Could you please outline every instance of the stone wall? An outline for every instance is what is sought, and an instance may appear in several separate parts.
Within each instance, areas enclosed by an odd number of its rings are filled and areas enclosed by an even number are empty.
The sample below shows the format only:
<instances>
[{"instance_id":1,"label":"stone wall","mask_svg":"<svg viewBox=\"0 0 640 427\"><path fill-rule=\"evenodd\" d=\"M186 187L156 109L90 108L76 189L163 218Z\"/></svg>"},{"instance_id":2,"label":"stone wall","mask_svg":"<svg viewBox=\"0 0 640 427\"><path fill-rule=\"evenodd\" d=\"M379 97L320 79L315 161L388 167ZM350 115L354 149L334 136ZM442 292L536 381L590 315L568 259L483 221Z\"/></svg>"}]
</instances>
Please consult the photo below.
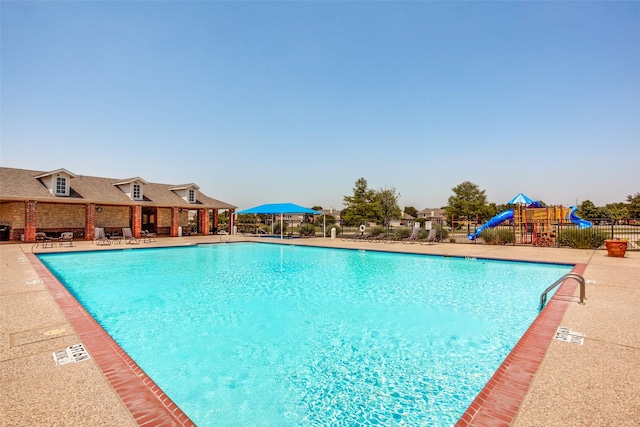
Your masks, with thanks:
<instances>
[{"instance_id":1,"label":"stone wall","mask_svg":"<svg viewBox=\"0 0 640 427\"><path fill-rule=\"evenodd\" d=\"M105 228L110 227L115 228L130 227L130 210L129 206L106 206L99 206L100 212L96 211L96 220L95 227Z\"/></svg>"},{"instance_id":2,"label":"stone wall","mask_svg":"<svg viewBox=\"0 0 640 427\"><path fill-rule=\"evenodd\" d=\"M172 209L170 208L158 208L157 211L157 219L156 226L159 227L171 227L171 213Z\"/></svg>"},{"instance_id":3,"label":"stone wall","mask_svg":"<svg viewBox=\"0 0 640 427\"><path fill-rule=\"evenodd\" d=\"M54 228L84 228L85 222L85 205L37 203L36 208L36 226L39 229Z\"/></svg>"},{"instance_id":4,"label":"stone wall","mask_svg":"<svg viewBox=\"0 0 640 427\"><path fill-rule=\"evenodd\" d=\"M13 228L24 228L25 224L25 206L24 202L2 202L0 205L0 225L9 225Z\"/></svg>"}]
</instances>

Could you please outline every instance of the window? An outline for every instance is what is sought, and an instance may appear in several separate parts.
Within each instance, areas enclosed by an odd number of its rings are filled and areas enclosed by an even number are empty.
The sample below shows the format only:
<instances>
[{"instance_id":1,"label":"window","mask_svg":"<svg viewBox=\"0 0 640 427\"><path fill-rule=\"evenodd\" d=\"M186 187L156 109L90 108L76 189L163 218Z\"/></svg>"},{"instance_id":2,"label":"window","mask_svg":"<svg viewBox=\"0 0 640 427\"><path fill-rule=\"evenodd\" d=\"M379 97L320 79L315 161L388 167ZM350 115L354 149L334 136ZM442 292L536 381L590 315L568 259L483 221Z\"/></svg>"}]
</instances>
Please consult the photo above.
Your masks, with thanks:
<instances>
[{"instance_id":1,"label":"window","mask_svg":"<svg viewBox=\"0 0 640 427\"><path fill-rule=\"evenodd\" d=\"M195 203L196 201L195 194L195 190L193 189L189 189L188 192L188 202L191 203Z\"/></svg>"},{"instance_id":2,"label":"window","mask_svg":"<svg viewBox=\"0 0 640 427\"><path fill-rule=\"evenodd\" d=\"M141 195L141 188L140 184L133 184L133 193L132 191L133 197L131 197L135 200L139 200L142 198Z\"/></svg>"},{"instance_id":3,"label":"window","mask_svg":"<svg viewBox=\"0 0 640 427\"><path fill-rule=\"evenodd\" d=\"M67 179L64 177L57 176L59 177L56 177L56 194L61 195L66 195L67 193Z\"/></svg>"}]
</instances>

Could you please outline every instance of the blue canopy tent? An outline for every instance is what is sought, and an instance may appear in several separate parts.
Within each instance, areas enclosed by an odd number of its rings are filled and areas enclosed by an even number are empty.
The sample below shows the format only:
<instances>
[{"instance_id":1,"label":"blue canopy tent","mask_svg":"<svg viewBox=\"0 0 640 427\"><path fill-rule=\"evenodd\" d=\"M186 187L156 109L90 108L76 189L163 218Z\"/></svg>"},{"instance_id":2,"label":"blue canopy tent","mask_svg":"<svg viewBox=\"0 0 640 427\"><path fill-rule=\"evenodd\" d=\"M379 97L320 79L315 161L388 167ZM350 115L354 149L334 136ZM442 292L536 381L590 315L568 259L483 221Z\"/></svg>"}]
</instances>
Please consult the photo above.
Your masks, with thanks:
<instances>
[{"instance_id":1,"label":"blue canopy tent","mask_svg":"<svg viewBox=\"0 0 640 427\"><path fill-rule=\"evenodd\" d=\"M236 214L263 214L280 215L282 224L284 214L296 214L319 215L324 215L323 212L314 210L298 205L291 203L276 203L274 204L264 204L251 208L236 212ZM283 238L283 228L281 225L280 230L281 238ZM323 236L326 235L323 231Z\"/></svg>"},{"instance_id":2,"label":"blue canopy tent","mask_svg":"<svg viewBox=\"0 0 640 427\"><path fill-rule=\"evenodd\" d=\"M530 198L522 193L520 193L508 202L509 205L524 205L527 207L543 207L541 203Z\"/></svg>"}]
</instances>

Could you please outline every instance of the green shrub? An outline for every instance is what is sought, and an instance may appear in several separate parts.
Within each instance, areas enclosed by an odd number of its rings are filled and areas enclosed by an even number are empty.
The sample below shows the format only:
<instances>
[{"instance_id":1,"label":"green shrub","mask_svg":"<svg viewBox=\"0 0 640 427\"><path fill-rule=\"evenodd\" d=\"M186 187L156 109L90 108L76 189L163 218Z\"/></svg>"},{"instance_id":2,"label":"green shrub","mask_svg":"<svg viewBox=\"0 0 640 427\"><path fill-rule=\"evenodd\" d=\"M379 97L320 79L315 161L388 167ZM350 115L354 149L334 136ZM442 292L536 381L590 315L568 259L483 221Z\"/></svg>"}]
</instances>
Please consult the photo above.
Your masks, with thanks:
<instances>
[{"instance_id":1,"label":"green shrub","mask_svg":"<svg viewBox=\"0 0 640 427\"><path fill-rule=\"evenodd\" d=\"M316 229L314 225L310 224L302 224L301 226L300 224L298 231L301 236L306 235L311 236L315 236Z\"/></svg>"},{"instance_id":2,"label":"green shrub","mask_svg":"<svg viewBox=\"0 0 640 427\"><path fill-rule=\"evenodd\" d=\"M412 229L404 228L399 228L394 231L394 235L397 237L401 238L405 238L410 236L412 231L410 230Z\"/></svg>"},{"instance_id":3,"label":"green shrub","mask_svg":"<svg viewBox=\"0 0 640 427\"><path fill-rule=\"evenodd\" d=\"M441 224L437 224L432 227L437 230L436 231L436 235L444 241L449 237L449 234L448 227L443 227L443 225Z\"/></svg>"},{"instance_id":4,"label":"green shrub","mask_svg":"<svg viewBox=\"0 0 640 427\"><path fill-rule=\"evenodd\" d=\"M567 246L579 249L592 249L600 247L608 237L608 234L602 230L598 230L591 228L587 229L567 228L561 230L557 237L557 241L560 246Z\"/></svg>"},{"instance_id":5,"label":"green shrub","mask_svg":"<svg viewBox=\"0 0 640 427\"><path fill-rule=\"evenodd\" d=\"M424 229L420 229L419 233L417 238L420 239L426 239L428 237L429 231Z\"/></svg>"},{"instance_id":6,"label":"green shrub","mask_svg":"<svg viewBox=\"0 0 640 427\"><path fill-rule=\"evenodd\" d=\"M499 228L495 229L491 228L487 228L481 232L480 237L488 244L502 245L514 243L515 239L514 233L512 229L508 228Z\"/></svg>"},{"instance_id":7,"label":"green shrub","mask_svg":"<svg viewBox=\"0 0 640 427\"><path fill-rule=\"evenodd\" d=\"M369 231L373 237L380 235L378 234L386 233L386 228L382 226L376 226L372 228Z\"/></svg>"}]
</instances>

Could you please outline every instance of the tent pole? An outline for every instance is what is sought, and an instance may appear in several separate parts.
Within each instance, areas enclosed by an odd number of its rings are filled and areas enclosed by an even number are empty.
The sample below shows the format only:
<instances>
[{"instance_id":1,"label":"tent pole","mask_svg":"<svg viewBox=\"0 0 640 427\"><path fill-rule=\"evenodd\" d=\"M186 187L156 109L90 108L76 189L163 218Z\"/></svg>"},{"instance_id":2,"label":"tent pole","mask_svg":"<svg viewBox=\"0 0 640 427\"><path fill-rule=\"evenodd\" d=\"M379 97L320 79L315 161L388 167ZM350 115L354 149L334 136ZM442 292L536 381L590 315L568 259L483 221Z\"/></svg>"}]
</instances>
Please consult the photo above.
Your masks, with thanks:
<instances>
[{"instance_id":1,"label":"tent pole","mask_svg":"<svg viewBox=\"0 0 640 427\"><path fill-rule=\"evenodd\" d=\"M326 216L323 212L323 238L326 238Z\"/></svg>"}]
</instances>

